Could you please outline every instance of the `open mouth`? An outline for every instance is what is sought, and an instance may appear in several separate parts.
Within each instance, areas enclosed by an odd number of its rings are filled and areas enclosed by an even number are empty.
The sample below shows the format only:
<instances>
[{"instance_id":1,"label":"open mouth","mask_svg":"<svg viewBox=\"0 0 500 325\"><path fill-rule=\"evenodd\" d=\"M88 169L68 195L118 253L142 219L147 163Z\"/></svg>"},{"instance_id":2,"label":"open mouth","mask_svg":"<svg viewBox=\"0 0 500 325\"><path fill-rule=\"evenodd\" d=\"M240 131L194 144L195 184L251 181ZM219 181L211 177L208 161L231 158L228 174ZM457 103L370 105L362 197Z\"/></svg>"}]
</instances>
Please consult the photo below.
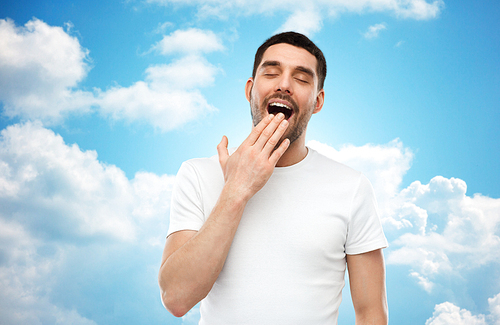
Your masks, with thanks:
<instances>
[{"instance_id":1,"label":"open mouth","mask_svg":"<svg viewBox=\"0 0 500 325\"><path fill-rule=\"evenodd\" d=\"M286 105L279 102L273 102L269 104L267 109L269 114L271 114L275 115L281 112L285 115L285 119L289 119L293 114L293 109Z\"/></svg>"}]
</instances>

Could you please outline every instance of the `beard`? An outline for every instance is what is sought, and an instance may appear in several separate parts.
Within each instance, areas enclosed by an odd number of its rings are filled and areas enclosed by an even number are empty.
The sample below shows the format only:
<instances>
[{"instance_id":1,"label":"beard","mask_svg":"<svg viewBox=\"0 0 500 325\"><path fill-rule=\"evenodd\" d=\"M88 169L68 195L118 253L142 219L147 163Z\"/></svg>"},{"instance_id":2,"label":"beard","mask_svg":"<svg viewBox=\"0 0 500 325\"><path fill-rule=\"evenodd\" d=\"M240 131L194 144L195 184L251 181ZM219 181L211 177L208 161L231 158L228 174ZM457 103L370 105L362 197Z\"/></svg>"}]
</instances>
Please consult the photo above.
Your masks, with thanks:
<instances>
[{"instance_id":1,"label":"beard","mask_svg":"<svg viewBox=\"0 0 500 325\"><path fill-rule=\"evenodd\" d=\"M288 94L279 93L268 96L264 99L260 107L253 97L251 95L250 101L251 113L254 126L258 124L268 112L267 107L270 100L276 98L282 99L288 101L292 106L293 112L292 116L288 119L289 125L286 131L279 141L275 148L279 147L283 140L287 138L290 140L290 145L303 135L312 114L313 109L316 104L316 100L312 107L306 109L300 110L297 104Z\"/></svg>"}]
</instances>

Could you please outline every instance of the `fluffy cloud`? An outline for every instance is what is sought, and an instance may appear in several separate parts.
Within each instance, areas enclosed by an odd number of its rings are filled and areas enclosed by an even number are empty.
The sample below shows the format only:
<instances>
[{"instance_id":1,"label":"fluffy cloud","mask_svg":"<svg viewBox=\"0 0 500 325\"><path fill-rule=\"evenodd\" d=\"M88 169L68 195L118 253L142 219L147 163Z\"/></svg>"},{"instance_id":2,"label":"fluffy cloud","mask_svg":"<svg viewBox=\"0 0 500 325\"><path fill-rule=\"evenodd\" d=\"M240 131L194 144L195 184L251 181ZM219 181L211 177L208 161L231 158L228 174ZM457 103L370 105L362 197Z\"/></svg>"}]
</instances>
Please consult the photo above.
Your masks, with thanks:
<instances>
[{"instance_id":1,"label":"fluffy cloud","mask_svg":"<svg viewBox=\"0 0 500 325\"><path fill-rule=\"evenodd\" d=\"M185 30L178 30L165 37L152 48L165 55L174 54L182 54L181 58L174 61L170 64L153 65L147 68L145 80L136 82L131 87L114 87L104 91L98 91L98 101L102 113L115 119L122 119L129 122L144 121L156 127L165 132L176 128L186 123L216 110L213 106L209 104L198 89L212 84L216 74L221 70L208 62L201 54L225 49L219 38L212 32L192 28Z\"/></svg>"},{"instance_id":2,"label":"fluffy cloud","mask_svg":"<svg viewBox=\"0 0 500 325\"><path fill-rule=\"evenodd\" d=\"M500 323L500 294L498 294L492 298L488 298L488 301L490 314L485 316L481 314L475 316L469 311L461 308L449 302L446 302L435 306L433 316L426 321L425 325L494 325Z\"/></svg>"},{"instance_id":3,"label":"fluffy cloud","mask_svg":"<svg viewBox=\"0 0 500 325\"><path fill-rule=\"evenodd\" d=\"M20 117L26 120L40 120L47 124L59 123L70 113L88 113L95 109L108 117L129 122L141 121L150 124L163 131L169 131L215 110L206 100L199 89L211 84L219 70L203 58L203 54L223 50L224 46L218 36L211 31L192 28L174 31L153 46L152 50L164 55L180 55L181 58L168 64L150 66L146 71L146 79L136 82L129 86L116 86L103 90L86 91L78 88L90 69L89 51L81 46L77 38L72 36L61 27L51 26L35 18L19 28L10 20L0 19L0 100L3 104L3 113L10 117ZM444 5L440 0L429 3L423 0L397 1L359 0L350 2L342 1L287 2L286 7L289 13L279 31L294 30L308 34L313 34L321 29L323 19L341 12L388 11L398 16L419 19L435 18ZM198 6L200 15L230 16L234 14L272 14L284 8L282 1L256 2L252 0L235 2L225 1L196 1L182 2L175 0L150 0L154 3ZM373 26L369 35L376 35L381 27ZM166 28L164 23L158 30Z\"/></svg>"},{"instance_id":4,"label":"fluffy cloud","mask_svg":"<svg viewBox=\"0 0 500 325\"><path fill-rule=\"evenodd\" d=\"M264 14L271 15L279 12L288 11L289 15L284 24L279 30L295 30L302 31L309 34L319 30L322 20L330 16L335 16L343 12L350 12L361 13L369 11L372 12L389 12L400 18L404 18L422 20L436 18L444 7L444 2L441 0L436 0L428 2L425 0L395 0L391 1L383 0L355 0L351 1L339 0L327 1L317 0L304 2L300 0L293 0L285 2L281 0L274 0L263 2L254 0L232 1L194 0L189 1L171 0L146 0L147 2L163 5L173 5L177 6L181 5L194 6L198 7L198 15L202 17L215 16L224 19L234 15L243 15ZM315 17L314 22L301 20L304 18L310 18ZM294 26L294 22L299 24Z\"/></svg>"},{"instance_id":5,"label":"fluffy cloud","mask_svg":"<svg viewBox=\"0 0 500 325\"><path fill-rule=\"evenodd\" d=\"M146 172L138 173L132 181L128 180L123 171L116 167L99 162L95 151L83 151L75 144L68 147L60 136L36 123L9 126L1 132L0 145L0 203L2 207L1 217L6 220L20 222L26 230L38 237L56 239L64 242L77 243L86 238L109 238L122 241L132 241L137 239L138 224L153 217L160 218L167 214L170 189L173 179L165 175L160 177Z\"/></svg>"},{"instance_id":6,"label":"fluffy cloud","mask_svg":"<svg viewBox=\"0 0 500 325\"><path fill-rule=\"evenodd\" d=\"M418 180L402 191L392 200L394 209L391 214L384 216L383 220L386 232L393 239L387 257L387 264L406 265L411 267L410 275L418 280L423 289L430 293L434 288L434 281L446 282L453 278L462 279L469 273L473 276L482 267L493 263L497 265L500 258L500 199L489 198L476 193L472 197L466 195L466 183L462 180L454 178L449 179L439 176L432 178L429 184L421 184ZM492 283L496 283L498 279L491 278Z\"/></svg>"},{"instance_id":7,"label":"fluffy cloud","mask_svg":"<svg viewBox=\"0 0 500 325\"><path fill-rule=\"evenodd\" d=\"M60 27L50 26L37 19L27 22L24 27L16 27L13 21L0 19L0 100L4 105L4 111L7 116L18 116L31 119L42 119L49 122L58 122L65 114L75 111L88 111L94 102L93 94L75 89L79 82L85 78L89 70L88 57L88 50L84 49L76 38L71 36Z\"/></svg>"},{"instance_id":8,"label":"fluffy cloud","mask_svg":"<svg viewBox=\"0 0 500 325\"><path fill-rule=\"evenodd\" d=\"M420 220L420 230L412 233L406 232L391 244L396 248L388 255L388 263L409 265L423 275L428 276L443 272L448 273L466 269L474 269L490 263L497 263L500 259L500 199L491 198L476 194L471 197L466 195L466 185L464 181L454 178L448 179L438 176L425 185L417 181L401 191L395 201L402 203L413 208L406 211L402 208L394 210L393 215L386 218L386 224L404 228L404 221Z\"/></svg>"},{"instance_id":9,"label":"fluffy cloud","mask_svg":"<svg viewBox=\"0 0 500 325\"><path fill-rule=\"evenodd\" d=\"M434 287L434 283L433 283L426 278L421 275L417 272L411 272L410 275L411 276L418 279L418 282L419 284L426 292L431 293Z\"/></svg>"},{"instance_id":10,"label":"fluffy cloud","mask_svg":"<svg viewBox=\"0 0 500 325\"><path fill-rule=\"evenodd\" d=\"M159 51L161 54L166 55L177 53L191 55L195 54L208 53L216 51L220 51L224 49L221 41L211 30L202 30L194 28L183 30L179 30L175 31L169 35L165 35L161 41L156 44L153 48Z\"/></svg>"},{"instance_id":11,"label":"fluffy cloud","mask_svg":"<svg viewBox=\"0 0 500 325\"><path fill-rule=\"evenodd\" d=\"M137 82L129 87L114 87L102 92L98 95L101 113L114 119L122 119L129 122L144 121L156 127L165 132L169 131L197 118L216 110L213 106L208 103L205 98L197 88L211 84L218 69L199 56L188 56L167 65L150 66L146 71L146 80Z\"/></svg>"},{"instance_id":12,"label":"fluffy cloud","mask_svg":"<svg viewBox=\"0 0 500 325\"><path fill-rule=\"evenodd\" d=\"M99 162L95 151L83 151L76 145L66 145L61 137L42 127L40 123L28 123L8 127L2 131L0 139L0 254L0 324L76 324L89 325L99 323L109 323L94 309L90 314L102 320L98 322L83 316L90 312L78 310L84 306L94 306L89 301L99 300L99 304L128 303L120 293L126 292L125 296L140 296L145 288L157 290L155 279L168 222L168 213L173 177L166 175L160 176L145 172L137 173L133 180L128 180L119 168ZM105 291L97 296L82 294L103 287ZM151 295L147 298L150 308L155 302L160 305L159 299ZM120 290L108 288L124 284L116 281L126 282L128 287ZM132 285L135 280L129 277L140 279L143 283Z\"/></svg>"},{"instance_id":13,"label":"fluffy cloud","mask_svg":"<svg viewBox=\"0 0 500 325\"><path fill-rule=\"evenodd\" d=\"M288 18L284 24L275 32L283 32L292 30L307 35L311 35L320 30L322 26L322 21L321 16L319 12L311 9L307 10L293 12Z\"/></svg>"},{"instance_id":14,"label":"fluffy cloud","mask_svg":"<svg viewBox=\"0 0 500 325\"><path fill-rule=\"evenodd\" d=\"M460 308L449 302L445 302L436 306L432 317L426 321L425 325L487 325L484 315L480 315L476 316L472 315L470 311Z\"/></svg>"},{"instance_id":15,"label":"fluffy cloud","mask_svg":"<svg viewBox=\"0 0 500 325\"><path fill-rule=\"evenodd\" d=\"M375 25L369 27L367 32L364 33L363 36L368 39L370 39L378 37L381 30L385 30L387 28L385 24L383 23L379 24L375 24Z\"/></svg>"},{"instance_id":16,"label":"fluffy cloud","mask_svg":"<svg viewBox=\"0 0 500 325\"><path fill-rule=\"evenodd\" d=\"M0 200L4 217L19 220L33 232L38 232L42 236L71 240L94 235L111 236L131 240L135 235L133 224L127 213L133 201L131 186L122 171L114 166L108 166L98 162L96 152L90 151L82 152L77 145L66 146L61 137L35 123L10 126L1 132L0 155L1 170L0 175Z\"/></svg>"},{"instance_id":17,"label":"fluffy cloud","mask_svg":"<svg viewBox=\"0 0 500 325\"><path fill-rule=\"evenodd\" d=\"M490 298L488 298L488 301L490 312L489 320L494 324L498 324L500 321L500 293L495 296L496 297Z\"/></svg>"},{"instance_id":18,"label":"fluffy cloud","mask_svg":"<svg viewBox=\"0 0 500 325\"><path fill-rule=\"evenodd\" d=\"M55 247L50 247L51 252L43 252L50 246L45 244L39 239L33 237L25 230L21 224L15 221L6 221L0 217L0 324L60 324L95 325L96 323L80 315L76 310L63 308L53 304L45 293L50 287L54 280L51 275L61 264L62 250Z\"/></svg>"},{"instance_id":19,"label":"fluffy cloud","mask_svg":"<svg viewBox=\"0 0 500 325\"><path fill-rule=\"evenodd\" d=\"M147 68L145 80L139 81L128 87L115 86L105 90L95 89L93 93L77 89L78 83L85 78L89 69L88 50L82 48L78 40L59 27L53 27L35 18L23 27L16 27L12 20L0 20L0 100L4 105L4 113L11 117L17 116L27 120L39 120L45 123L59 123L69 112L88 113L93 108L97 109L102 115L129 122L138 121L148 123L163 131L169 131L208 113L215 111L214 107L208 103L198 88L210 86L214 81L215 76L220 70L203 58L201 54L223 50L222 42L213 32L196 29L178 30L163 38L154 48L163 54L182 54L180 58L169 64L153 65Z\"/></svg>"}]
</instances>

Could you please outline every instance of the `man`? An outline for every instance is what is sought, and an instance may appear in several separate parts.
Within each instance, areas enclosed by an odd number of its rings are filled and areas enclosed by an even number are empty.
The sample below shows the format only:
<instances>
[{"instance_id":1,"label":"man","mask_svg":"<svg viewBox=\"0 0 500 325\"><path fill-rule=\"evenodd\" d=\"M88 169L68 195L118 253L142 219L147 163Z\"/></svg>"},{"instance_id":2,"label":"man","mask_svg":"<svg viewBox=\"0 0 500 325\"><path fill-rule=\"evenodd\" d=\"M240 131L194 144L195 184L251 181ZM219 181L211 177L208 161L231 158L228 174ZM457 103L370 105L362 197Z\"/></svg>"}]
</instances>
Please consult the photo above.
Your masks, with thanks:
<instances>
[{"instance_id":1,"label":"man","mask_svg":"<svg viewBox=\"0 0 500 325\"><path fill-rule=\"evenodd\" d=\"M230 155L227 148L228 140L225 136L217 147L218 157L186 161L180 168L172 198L170 226L160 269L159 280L163 304L174 316L182 316L201 300L201 324L336 324L347 263L357 324L387 324L387 309L385 287L385 269L381 249L387 246L377 213L373 191L368 181L362 174L329 159L305 146L306 129L310 116L322 110L325 94L322 86L326 75L326 63L322 53L306 36L288 31L271 37L257 50L252 77L246 82L245 93L250 103L254 126L248 138Z\"/></svg>"}]
</instances>

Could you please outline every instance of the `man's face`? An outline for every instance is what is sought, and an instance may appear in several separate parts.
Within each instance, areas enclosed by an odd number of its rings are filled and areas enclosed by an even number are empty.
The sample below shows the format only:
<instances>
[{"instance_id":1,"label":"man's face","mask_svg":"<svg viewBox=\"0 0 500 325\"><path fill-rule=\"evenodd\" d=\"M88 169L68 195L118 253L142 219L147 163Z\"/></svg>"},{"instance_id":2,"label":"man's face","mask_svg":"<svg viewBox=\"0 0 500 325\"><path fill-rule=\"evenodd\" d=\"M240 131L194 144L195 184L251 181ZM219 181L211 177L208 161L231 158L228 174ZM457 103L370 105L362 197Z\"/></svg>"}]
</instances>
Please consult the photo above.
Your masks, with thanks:
<instances>
[{"instance_id":1,"label":"man's face","mask_svg":"<svg viewBox=\"0 0 500 325\"><path fill-rule=\"evenodd\" d=\"M254 127L268 114L284 113L289 122L289 126L282 139L288 138L291 143L305 135L305 131L311 115L320 111L324 100L324 90L318 90L318 77L316 71L317 61L315 57L305 49L283 43L270 46L264 53L262 60L257 69L255 79L250 78L246 85L246 96L250 103Z\"/></svg>"}]
</instances>

